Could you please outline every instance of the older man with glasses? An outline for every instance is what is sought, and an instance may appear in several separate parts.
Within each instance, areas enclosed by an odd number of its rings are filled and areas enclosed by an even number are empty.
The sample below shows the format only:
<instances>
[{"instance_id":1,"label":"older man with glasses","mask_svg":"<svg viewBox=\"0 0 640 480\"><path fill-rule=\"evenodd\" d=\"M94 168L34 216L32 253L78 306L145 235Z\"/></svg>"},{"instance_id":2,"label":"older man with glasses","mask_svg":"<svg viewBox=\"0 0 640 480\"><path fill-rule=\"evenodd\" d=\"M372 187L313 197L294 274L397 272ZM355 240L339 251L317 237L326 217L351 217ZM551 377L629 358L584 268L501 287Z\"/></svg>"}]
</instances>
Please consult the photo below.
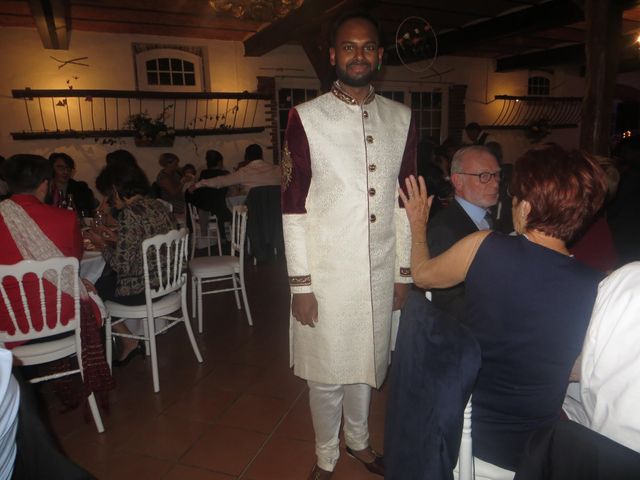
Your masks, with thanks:
<instances>
[{"instance_id":1,"label":"older man with glasses","mask_svg":"<svg viewBox=\"0 0 640 480\"><path fill-rule=\"evenodd\" d=\"M493 229L493 221L489 209L497 203L501 176L501 170L495 156L484 146L475 145L459 149L454 155L451 165L451 181L454 187L455 199L444 209L438 212L429 223L427 239L430 253L435 257L448 249L459 240L475 231ZM462 320L464 308L464 285L460 284L447 289L432 290L432 301L436 306Z\"/></svg>"}]
</instances>

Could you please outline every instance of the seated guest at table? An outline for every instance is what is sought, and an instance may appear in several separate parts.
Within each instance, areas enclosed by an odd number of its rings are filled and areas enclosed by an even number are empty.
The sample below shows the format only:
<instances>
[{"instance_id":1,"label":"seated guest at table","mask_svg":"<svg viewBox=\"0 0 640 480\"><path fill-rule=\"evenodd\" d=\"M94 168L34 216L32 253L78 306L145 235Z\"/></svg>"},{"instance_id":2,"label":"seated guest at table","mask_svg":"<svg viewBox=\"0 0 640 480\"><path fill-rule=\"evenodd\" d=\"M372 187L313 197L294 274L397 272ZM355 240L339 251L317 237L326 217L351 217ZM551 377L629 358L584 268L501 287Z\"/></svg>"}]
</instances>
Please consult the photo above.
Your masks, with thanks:
<instances>
[{"instance_id":1,"label":"seated guest at table","mask_svg":"<svg viewBox=\"0 0 640 480\"><path fill-rule=\"evenodd\" d=\"M606 217L612 232L620 265L640 260L640 209L640 134L624 139L616 146L613 153L618 162L620 178L616 194L607 207Z\"/></svg>"},{"instance_id":2,"label":"seated guest at table","mask_svg":"<svg viewBox=\"0 0 640 480\"><path fill-rule=\"evenodd\" d=\"M199 215L200 225L202 233L206 235L209 221L209 213L216 216L219 225L223 225L227 222L231 222L232 216L226 204L226 196L228 188L201 188L190 193L187 193L187 201L191 202L200 210ZM221 176L228 175L228 171L223 169L223 157L221 153L216 150L208 150L206 153L206 160L207 168L201 172L199 180L205 179L214 178ZM225 231L221 227L221 236L226 237Z\"/></svg>"},{"instance_id":3,"label":"seated guest at table","mask_svg":"<svg viewBox=\"0 0 640 480\"><path fill-rule=\"evenodd\" d=\"M591 223L581 232L576 237L569 245L570 253L578 260L595 269L607 274L612 272L619 264L618 255L615 246L612 233L605 215L608 202L615 196L620 178L619 173L611 159L598 156L596 158L607 175L608 192L605 204L596 215Z\"/></svg>"},{"instance_id":4,"label":"seated guest at table","mask_svg":"<svg viewBox=\"0 0 640 480\"><path fill-rule=\"evenodd\" d=\"M231 174L204 179L202 179L192 186L190 191L204 187L216 188L227 187L233 185L241 185L248 190L254 187L261 186L270 186L275 185L279 186L281 181L281 171L280 166L264 161L262 149L258 144L252 144L247 147L245 153L245 159L248 163Z\"/></svg>"},{"instance_id":5,"label":"seated guest at table","mask_svg":"<svg viewBox=\"0 0 640 480\"><path fill-rule=\"evenodd\" d=\"M640 361L640 262L632 262L617 270L601 282L581 354L581 365L579 377L581 402L574 401L568 397L565 401L565 411L569 418L633 450L640 452L640 412L637 407L640 400L640 383L637 378Z\"/></svg>"},{"instance_id":6,"label":"seated guest at table","mask_svg":"<svg viewBox=\"0 0 640 480\"><path fill-rule=\"evenodd\" d=\"M140 305L145 303L142 246L144 240L177 228L177 223L173 215L157 200L149 197L150 189L149 181L143 171L137 166L124 163L112 163L102 170L96 180L96 187L108 200L109 204L117 210L116 220L117 224L116 231L103 227L89 231L88 236L94 245L102 252L108 267L96 286L101 297L105 301L110 300L127 305ZM143 353L136 339L121 338L122 345L120 358L114 361L115 365L126 363L138 352ZM120 333L130 333L126 326L122 323L113 326L113 330ZM152 279L156 279L157 275L152 274L157 265L153 262L150 266Z\"/></svg>"},{"instance_id":7,"label":"seated guest at table","mask_svg":"<svg viewBox=\"0 0 640 480\"><path fill-rule=\"evenodd\" d=\"M197 172L195 167L192 163L188 163L183 166L180 171L181 173L181 182L183 186L183 190L185 190L185 185L189 186L191 184L195 182Z\"/></svg>"},{"instance_id":8,"label":"seated guest at table","mask_svg":"<svg viewBox=\"0 0 640 480\"><path fill-rule=\"evenodd\" d=\"M159 158L159 163L162 167L161 171L157 174L156 182L158 189L159 198L172 204L174 214L183 214L185 211L185 203L182 178L179 165L179 158L175 154L169 153L162 153Z\"/></svg>"},{"instance_id":9,"label":"seated guest at table","mask_svg":"<svg viewBox=\"0 0 640 480\"><path fill-rule=\"evenodd\" d=\"M74 213L65 209L55 208L43 203L49 189L49 182L53 177L52 165L43 157L36 155L19 154L11 157L5 162L3 170L13 195L8 199L0 203L0 264L12 265L26 259L42 260L57 256L81 258L83 249L78 219ZM74 312L72 295L66 294L62 298L61 318L64 324L71 318ZM12 330L4 301L0 303L0 329L5 331ZM55 305L57 289L48 283L44 287L47 304ZM13 285L7 285L8 293L18 295L18 285L14 280ZM32 311L39 316L40 309L38 303L34 301ZM17 322L22 325L27 320L23 318ZM36 325L43 321L40 317Z\"/></svg>"},{"instance_id":10,"label":"seated guest at table","mask_svg":"<svg viewBox=\"0 0 640 480\"><path fill-rule=\"evenodd\" d=\"M597 291L602 275L570 257L565 243L601 208L606 192L605 174L595 160L579 152L567 152L554 144L528 152L515 163L511 191L513 195L512 214L517 237L489 231L480 231L465 237L439 256L430 259L425 230L430 204L424 181L412 177L406 180L408 196L400 192L411 225L412 237L411 268L415 284L425 289L450 287L464 280L467 324L481 346L482 365L473 394L473 444L475 457L513 471L529 435L537 429L554 423L558 418L572 367L580 351Z\"/></svg>"},{"instance_id":11,"label":"seated guest at table","mask_svg":"<svg viewBox=\"0 0 640 480\"><path fill-rule=\"evenodd\" d=\"M109 165L113 163L124 163L130 165L136 165L137 167L137 162L134 156L127 150L121 149L108 153L106 156L106 164Z\"/></svg>"},{"instance_id":12,"label":"seated guest at table","mask_svg":"<svg viewBox=\"0 0 640 480\"><path fill-rule=\"evenodd\" d=\"M59 207L63 206L68 208L68 203L71 202L75 210L85 216L90 216L91 212L96 208L97 204L92 191L85 182L73 180L72 175L75 169L75 162L69 155L59 152L54 152L49 157L49 161L53 169L53 179L50 185L49 193L46 203Z\"/></svg>"}]
</instances>

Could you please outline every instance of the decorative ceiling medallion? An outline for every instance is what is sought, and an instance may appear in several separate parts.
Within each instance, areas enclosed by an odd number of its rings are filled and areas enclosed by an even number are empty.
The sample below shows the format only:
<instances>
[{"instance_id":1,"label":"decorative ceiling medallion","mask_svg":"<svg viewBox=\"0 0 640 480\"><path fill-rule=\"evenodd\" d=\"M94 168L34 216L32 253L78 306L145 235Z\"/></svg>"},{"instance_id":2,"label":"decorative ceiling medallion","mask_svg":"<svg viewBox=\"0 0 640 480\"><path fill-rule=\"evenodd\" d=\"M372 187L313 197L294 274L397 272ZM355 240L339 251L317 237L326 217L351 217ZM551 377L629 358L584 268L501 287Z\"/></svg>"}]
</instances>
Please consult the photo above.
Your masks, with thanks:
<instances>
[{"instance_id":1,"label":"decorative ceiling medallion","mask_svg":"<svg viewBox=\"0 0 640 480\"><path fill-rule=\"evenodd\" d=\"M305 0L210 0L209 3L215 12L221 14L243 19L261 22L272 22L286 16L294 10L302 6Z\"/></svg>"}]
</instances>

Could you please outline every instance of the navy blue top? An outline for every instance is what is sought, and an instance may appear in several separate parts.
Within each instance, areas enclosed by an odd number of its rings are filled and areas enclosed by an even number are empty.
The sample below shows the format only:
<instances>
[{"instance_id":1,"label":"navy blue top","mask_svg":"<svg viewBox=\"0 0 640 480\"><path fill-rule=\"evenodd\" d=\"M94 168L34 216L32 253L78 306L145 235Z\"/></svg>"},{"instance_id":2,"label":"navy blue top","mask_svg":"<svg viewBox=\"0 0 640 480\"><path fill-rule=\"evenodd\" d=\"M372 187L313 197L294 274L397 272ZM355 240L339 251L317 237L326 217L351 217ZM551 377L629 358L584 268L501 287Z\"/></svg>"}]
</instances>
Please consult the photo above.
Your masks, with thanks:
<instances>
[{"instance_id":1,"label":"navy blue top","mask_svg":"<svg viewBox=\"0 0 640 480\"><path fill-rule=\"evenodd\" d=\"M558 419L572 366L580 352L602 274L569 257L529 241L523 236L508 236L493 232L481 244L465 280L466 319L481 348L482 364L473 396L472 432L474 456L514 471L529 434L538 428L549 425Z\"/></svg>"}]
</instances>

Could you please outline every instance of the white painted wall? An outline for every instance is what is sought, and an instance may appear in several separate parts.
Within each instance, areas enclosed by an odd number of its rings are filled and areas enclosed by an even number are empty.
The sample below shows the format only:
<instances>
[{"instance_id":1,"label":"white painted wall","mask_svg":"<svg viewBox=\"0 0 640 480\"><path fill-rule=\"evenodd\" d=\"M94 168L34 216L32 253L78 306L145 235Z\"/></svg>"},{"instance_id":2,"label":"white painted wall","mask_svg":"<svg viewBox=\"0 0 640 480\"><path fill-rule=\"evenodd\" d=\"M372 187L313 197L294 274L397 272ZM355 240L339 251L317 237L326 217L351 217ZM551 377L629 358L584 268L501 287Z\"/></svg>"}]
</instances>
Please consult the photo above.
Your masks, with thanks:
<instances>
[{"instance_id":1,"label":"white painted wall","mask_svg":"<svg viewBox=\"0 0 640 480\"><path fill-rule=\"evenodd\" d=\"M132 90L136 88L131 42L206 46L212 92L256 91L256 76L277 76L290 82L308 83L316 75L301 47L286 45L258 58L244 58L242 43L200 39L112 34L72 31L69 51L44 50L35 28L0 27L0 40L3 50L0 72L0 153L6 157L16 153L35 153L47 156L53 151L65 151L77 161L76 177L93 185L93 180L104 163L105 153L120 148L128 149L134 154L151 179L158 173L157 157L164 149L134 147L133 139L120 139L117 145L105 145L92 139L14 141L9 132L27 130L23 101L11 98L11 90L29 87L36 89L65 89L69 80L75 89L99 89ZM495 74L492 61L480 58L444 57L438 59L431 70L416 74L403 67L385 67L381 73L379 84L386 88L399 85L418 90L437 88L445 90L452 84L467 84L467 121L492 124L500 107L492 98L498 94L526 95L527 72ZM172 151L180 157L182 163L193 163L200 167L204 166L204 152L211 147L220 150L225 157L226 168L231 168L241 161L246 144L258 143L266 147L271 143L267 132L261 134L197 137L193 139L177 137ZM552 80L553 95L582 95L583 81L575 71L557 69ZM523 132L494 132L495 139L503 144L507 161L512 161L530 145ZM577 146L578 129L554 132L548 139L569 146ZM68 65L61 69L51 56L64 60L87 56L88 67Z\"/></svg>"}]
</instances>

